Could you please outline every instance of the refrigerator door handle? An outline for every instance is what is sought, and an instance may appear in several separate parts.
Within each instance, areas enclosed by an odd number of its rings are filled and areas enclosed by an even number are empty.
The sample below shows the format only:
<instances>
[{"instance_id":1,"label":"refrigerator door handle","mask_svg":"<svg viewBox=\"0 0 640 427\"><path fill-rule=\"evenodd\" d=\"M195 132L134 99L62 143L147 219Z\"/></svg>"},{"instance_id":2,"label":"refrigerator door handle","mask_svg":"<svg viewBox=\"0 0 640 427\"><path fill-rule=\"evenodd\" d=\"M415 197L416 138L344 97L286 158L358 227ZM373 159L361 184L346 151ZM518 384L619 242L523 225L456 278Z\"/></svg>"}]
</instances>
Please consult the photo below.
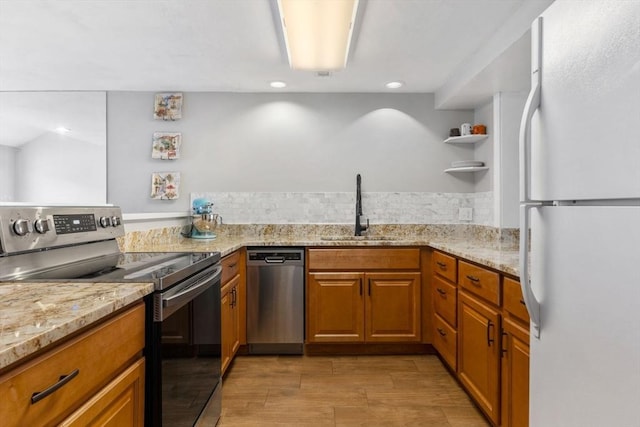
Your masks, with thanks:
<instances>
[{"instance_id":1,"label":"refrigerator door handle","mask_svg":"<svg viewBox=\"0 0 640 427\"><path fill-rule=\"evenodd\" d=\"M529 203L520 206L520 229L519 244L520 282L524 301L530 316L531 330L535 338L540 338L540 303L536 298L532 290L529 278L529 243L530 213L530 209L540 207L545 205L542 203Z\"/></svg>"},{"instance_id":2,"label":"refrigerator door handle","mask_svg":"<svg viewBox=\"0 0 640 427\"><path fill-rule=\"evenodd\" d=\"M540 17L535 21L531 31L532 49L532 64L531 89L527 98L521 121L519 139L520 165L520 202L528 202L531 200L530 193L531 168L530 167L530 152L531 121L534 113L540 107L541 97L541 79L540 75L541 61L540 59L542 26L542 18Z\"/></svg>"}]
</instances>

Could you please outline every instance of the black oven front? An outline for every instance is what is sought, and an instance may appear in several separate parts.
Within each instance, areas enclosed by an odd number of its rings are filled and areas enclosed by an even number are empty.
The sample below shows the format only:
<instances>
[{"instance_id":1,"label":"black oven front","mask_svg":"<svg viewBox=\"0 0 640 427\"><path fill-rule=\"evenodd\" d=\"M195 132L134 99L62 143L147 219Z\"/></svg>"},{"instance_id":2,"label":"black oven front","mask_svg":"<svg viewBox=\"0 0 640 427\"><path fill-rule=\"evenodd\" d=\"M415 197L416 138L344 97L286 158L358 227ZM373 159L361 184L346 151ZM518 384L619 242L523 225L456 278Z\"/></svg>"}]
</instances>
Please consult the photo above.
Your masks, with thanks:
<instances>
[{"instance_id":1,"label":"black oven front","mask_svg":"<svg viewBox=\"0 0 640 427\"><path fill-rule=\"evenodd\" d=\"M146 425L172 427L193 426L202 416L217 423L221 409L221 309L220 292L221 266L217 264L164 291L159 291L149 296L147 301L148 325L146 354L147 360L146 391Z\"/></svg>"}]
</instances>

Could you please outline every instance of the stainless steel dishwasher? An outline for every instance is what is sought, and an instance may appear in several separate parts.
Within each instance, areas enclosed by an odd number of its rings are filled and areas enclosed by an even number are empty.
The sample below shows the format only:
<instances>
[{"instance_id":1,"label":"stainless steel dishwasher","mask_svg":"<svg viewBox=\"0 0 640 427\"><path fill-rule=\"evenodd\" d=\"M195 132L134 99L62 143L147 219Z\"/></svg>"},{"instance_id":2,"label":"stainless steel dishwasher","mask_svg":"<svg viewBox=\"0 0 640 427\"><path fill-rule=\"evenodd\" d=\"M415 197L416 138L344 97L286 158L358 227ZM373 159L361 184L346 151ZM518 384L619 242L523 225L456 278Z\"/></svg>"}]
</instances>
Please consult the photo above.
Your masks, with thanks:
<instances>
[{"instance_id":1,"label":"stainless steel dishwasher","mask_svg":"<svg viewBox=\"0 0 640 427\"><path fill-rule=\"evenodd\" d=\"M304 248L275 248L248 248L247 253L247 342L250 354L303 354L304 332Z\"/></svg>"}]
</instances>

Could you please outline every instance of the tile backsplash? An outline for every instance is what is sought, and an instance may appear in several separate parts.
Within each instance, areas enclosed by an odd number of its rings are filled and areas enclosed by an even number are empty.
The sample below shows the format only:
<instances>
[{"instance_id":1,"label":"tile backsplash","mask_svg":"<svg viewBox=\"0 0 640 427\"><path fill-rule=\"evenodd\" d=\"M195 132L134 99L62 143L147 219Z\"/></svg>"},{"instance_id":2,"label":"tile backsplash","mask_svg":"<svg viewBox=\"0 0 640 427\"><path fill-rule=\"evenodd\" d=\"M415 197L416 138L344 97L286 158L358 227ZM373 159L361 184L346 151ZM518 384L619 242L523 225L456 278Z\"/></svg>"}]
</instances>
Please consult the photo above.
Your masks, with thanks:
<instances>
[{"instance_id":1,"label":"tile backsplash","mask_svg":"<svg viewBox=\"0 0 640 427\"><path fill-rule=\"evenodd\" d=\"M191 193L191 201L196 198L203 197L213 202L215 212L220 214L225 224L349 224L354 221L355 209L355 192L207 192L205 193ZM462 224L493 225L493 191L476 193L385 192L367 192L362 194L363 214L369 218L371 224ZM473 208L473 221L463 221L458 219L458 208Z\"/></svg>"}]
</instances>

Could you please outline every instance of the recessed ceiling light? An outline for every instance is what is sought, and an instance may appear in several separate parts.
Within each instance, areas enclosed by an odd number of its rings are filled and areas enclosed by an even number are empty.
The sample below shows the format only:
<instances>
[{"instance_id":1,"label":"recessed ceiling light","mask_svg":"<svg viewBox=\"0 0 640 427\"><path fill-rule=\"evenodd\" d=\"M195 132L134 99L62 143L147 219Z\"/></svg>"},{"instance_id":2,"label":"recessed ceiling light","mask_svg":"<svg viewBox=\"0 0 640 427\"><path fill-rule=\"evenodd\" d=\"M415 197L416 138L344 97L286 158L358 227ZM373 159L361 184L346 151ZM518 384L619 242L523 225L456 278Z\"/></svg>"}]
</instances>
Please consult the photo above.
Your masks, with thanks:
<instances>
[{"instance_id":1,"label":"recessed ceiling light","mask_svg":"<svg viewBox=\"0 0 640 427\"><path fill-rule=\"evenodd\" d=\"M67 128L63 126L60 126L56 128L55 129L56 132L61 134L65 134L70 132L70 129Z\"/></svg>"},{"instance_id":2,"label":"recessed ceiling light","mask_svg":"<svg viewBox=\"0 0 640 427\"><path fill-rule=\"evenodd\" d=\"M271 87L274 88L283 88L287 86L287 85L285 82L281 81L272 81L270 84Z\"/></svg>"},{"instance_id":3,"label":"recessed ceiling light","mask_svg":"<svg viewBox=\"0 0 640 427\"><path fill-rule=\"evenodd\" d=\"M393 81L392 82L388 82L385 86L390 89L396 89L401 87L405 84L403 82L397 81Z\"/></svg>"}]
</instances>

